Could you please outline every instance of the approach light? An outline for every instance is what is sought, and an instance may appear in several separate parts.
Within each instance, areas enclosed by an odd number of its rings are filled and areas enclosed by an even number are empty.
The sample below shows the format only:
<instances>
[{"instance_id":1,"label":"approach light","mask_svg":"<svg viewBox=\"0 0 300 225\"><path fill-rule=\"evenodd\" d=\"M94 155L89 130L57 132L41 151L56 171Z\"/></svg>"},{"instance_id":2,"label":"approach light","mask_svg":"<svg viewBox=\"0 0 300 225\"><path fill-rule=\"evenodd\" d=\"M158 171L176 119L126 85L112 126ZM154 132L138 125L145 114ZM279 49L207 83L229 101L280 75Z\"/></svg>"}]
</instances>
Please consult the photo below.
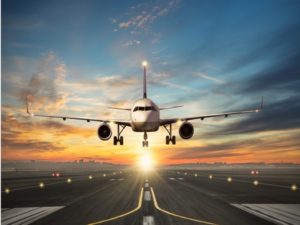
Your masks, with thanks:
<instances>
[{"instance_id":1,"label":"approach light","mask_svg":"<svg viewBox=\"0 0 300 225\"><path fill-rule=\"evenodd\" d=\"M67 181L67 183L71 183L72 182L71 178L68 178Z\"/></svg>"},{"instance_id":2,"label":"approach light","mask_svg":"<svg viewBox=\"0 0 300 225\"><path fill-rule=\"evenodd\" d=\"M196 173L193 175L196 177L199 175Z\"/></svg>"},{"instance_id":3,"label":"approach light","mask_svg":"<svg viewBox=\"0 0 300 225\"><path fill-rule=\"evenodd\" d=\"M147 61L143 61L142 63L143 67L147 67L148 64Z\"/></svg>"},{"instance_id":4,"label":"approach light","mask_svg":"<svg viewBox=\"0 0 300 225\"><path fill-rule=\"evenodd\" d=\"M5 188L5 193L8 194L10 193L10 189L8 188L9 187Z\"/></svg>"},{"instance_id":5,"label":"approach light","mask_svg":"<svg viewBox=\"0 0 300 225\"><path fill-rule=\"evenodd\" d=\"M90 180L93 179L92 175L88 175L90 176L88 177Z\"/></svg>"},{"instance_id":6,"label":"approach light","mask_svg":"<svg viewBox=\"0 0 300 225\"><path fill-rule=\"evenodd\" d=\"M297 185L295 184L294 184L291 186L291 190L294 191L298 190L297 189Z\"/></svg>"},{"instance_id":7,"label":"approach light","mask_svg":"<svg viewBox=\"0 0 300 225\"><path fill-rule=\"evenodd\" d=\"M232 178L230 177L228 177L227 180L229 183L232 182Z\"/></svg>"},{"instance_id":8,"label":"approach light","mask_svg":"<svg viewBox=\"0 0 300 225\"><path fill-rule=\"evenodd\" d=\"M212 179L213 177L213 175L209 175L209 179Z\"/></svg>"},{"instance_id":9,"label":"approach light","mask_svg":"<svg viewBox=\"0 0 300 225\"><path fill-rule=\"evenodd\" d=\"M41 183L40 181L39 186L42 190L43 189L45 185L42 181Z\"/></svg>"},{"instance_id":10,"label":"approach light","mask_svg":"<svg viewBox=\"0 0 300 225\"><path fill-rule=\"evenodd\" d=\"M253 182L254 186L258 186L259 183L258 180L254 180Z\"/></svg>"},{"instance_id":11,"label":"approach light","mask_svg":"<svg viewBox=\"0 0 300 225\"><path fill-rule=\"evenodd\" d=\"M107 174L103 173L103 177L106 177L106 175Z\"/></svg>"}]
</instances>

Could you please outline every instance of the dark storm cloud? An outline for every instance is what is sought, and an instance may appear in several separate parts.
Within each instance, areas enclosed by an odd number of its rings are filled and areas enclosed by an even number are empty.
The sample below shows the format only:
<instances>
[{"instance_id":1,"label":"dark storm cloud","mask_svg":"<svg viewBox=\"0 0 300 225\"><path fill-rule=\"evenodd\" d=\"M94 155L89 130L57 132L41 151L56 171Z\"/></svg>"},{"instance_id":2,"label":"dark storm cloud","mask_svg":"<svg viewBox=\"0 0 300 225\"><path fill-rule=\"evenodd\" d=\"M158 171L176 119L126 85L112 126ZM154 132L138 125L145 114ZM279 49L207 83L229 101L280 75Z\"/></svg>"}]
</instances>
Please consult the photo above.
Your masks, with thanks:
<instances>
[{"instance_id":1,"label":"dark storm cloud","mask_svg":"<svg viewBox=\"0 0 300 225\"><path fill-rule=\"evenodd\" d=\"M3 150L14 150L27 151L40 152L59 151L63 151L65 148L61 146L54 144L50 142L41 141L33 140L17 140L13 138L8 138L8 135L3 135L2 138L2 144Z\"/></svg>"},{"instance_id":2,"label":"dark storm cloud","mask_svg":"<svg viewBox=\"0 0 300 225\"><path fill-rule=\"evenodd\" d=\"M226 157L247 155L249 153L243 152L237 152L232 150L234 150L242 148L243 146L247 146L251 143L250 141L246 141L244 142L240 141L236 142L233 141L231 142L216 144L211 144L206 146L196 147L184 148L183 150L179 149L176 150L173 155L168 158L171 159L184 159L205 158L213 158Z\"/></svg>"},{"instance_id":3,"label":"dark storm cloud","mask_svg":"<svg viewBox=\"0 0 300 225\"><path fill-rule=\"evenodd\" d=\"M298 54L294 55L283 60L278 62L271 67L255 75L250 79L245 82L240 91L244 93L256 93L262 91L282 91L281 93L293 91L300 93L300 52L300 47Z\"/></svg>"},{"instance_id":4,"label":"dark storm cloud","mask_svg":"<svg viewBox=\"0 0 300 225\"><path fill-rule=\"evenodd\" d=\"M220 135L233 134L241 134L257 132L268 131L281 130L296 129L300 127L300 96L294 96L283 100L272 102L274 103L268 103L268 99L265 100L265 106L261 112L250 116L237 122L232 123L221 129L205 134L208 136Z\"/></svg>"},{"instance_id":5,"label":"dark storm cloud","mask_svg":"<svg viewBox=\"0 0 300 225\"><path fill-rule=\"evenodd\" d=\"M298 140L299 132L297 132L284 137L283 138L279 137L276 140L275 138L263 139L257 138L245 140L235 140L214 144L210 144L203 146L198 147L180 148L173 152L173 155L167 159L194 159L209 158L232 157L232 156L239 157L243 157L248 155L252 155L258 151L262 151L272 154L278 153L283 154L289 151L293 150L297 150L300 143L300 140ZM245 149L249 149L251 151L245 151Z\"/></svg>"},{"instance_id":6,"label":"dark storm cloud","mask_svg":"<svg viewBox=\"0 0 300 225\"><path fill-rule=\"evenodd\" d=\"M251 48L246 50L244 46L239 49L241 52L231 59L222 72L230 72L241 68L247 66L252 63L255 63L268 58L273 58L273 60L275 56L274 66L276 66L276 58L280 60L282 58L294 54L298 54L300 51L300 41L299 43L300 35L300 24L297 24L275 31L257 35L251 42L246 45L251 44Z\"/></svg>"}]
</instances>

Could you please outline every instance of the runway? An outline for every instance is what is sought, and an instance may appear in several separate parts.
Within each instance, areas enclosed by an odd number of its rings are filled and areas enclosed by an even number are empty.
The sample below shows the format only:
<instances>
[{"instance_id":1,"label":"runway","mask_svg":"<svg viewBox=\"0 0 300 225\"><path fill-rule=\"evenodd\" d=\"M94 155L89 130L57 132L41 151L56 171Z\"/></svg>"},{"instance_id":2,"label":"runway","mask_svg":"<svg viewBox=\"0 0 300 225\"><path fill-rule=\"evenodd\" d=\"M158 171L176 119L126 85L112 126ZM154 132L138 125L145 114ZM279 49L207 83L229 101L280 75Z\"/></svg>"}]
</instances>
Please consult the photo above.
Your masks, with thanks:
<instances>
[{"instance_id":1,"label":"runway","mask_svg":"<svg viewBox=\"0 0 300 225\"><path fill-rule=\"evenodd\" d=\"M132 170L120 171L111 171L73 174L64 173L59 177L53 177L47 173L39 174L31 174L21 177L2 178L2 224L73 224L87 224L91 225L102 224L141 224L146 225L207 224L211 225L218 224L230 225L235 224L300 224L300 190L291 186L300 180L299 171L285 171L278 173L263 171L256 175L251 175L248 170L211 170L200 171L192 170L163 170L147 172L140 172Z\"/></svg>"}]
</instances>

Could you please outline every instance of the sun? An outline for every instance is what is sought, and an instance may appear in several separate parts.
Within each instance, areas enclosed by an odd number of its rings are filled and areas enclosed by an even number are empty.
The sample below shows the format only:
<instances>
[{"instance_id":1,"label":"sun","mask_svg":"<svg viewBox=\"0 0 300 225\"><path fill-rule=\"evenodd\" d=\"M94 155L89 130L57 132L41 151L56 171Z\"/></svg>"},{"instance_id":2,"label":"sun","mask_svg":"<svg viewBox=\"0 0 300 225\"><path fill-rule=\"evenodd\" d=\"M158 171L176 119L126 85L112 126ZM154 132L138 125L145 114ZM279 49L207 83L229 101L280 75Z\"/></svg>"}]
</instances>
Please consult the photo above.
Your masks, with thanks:
<instances>
[{"instance_id":1,"label":"sun","mask_svg":"<svg viewBox=\"0 0 300 225\"><path fill-rule=\"evenodd\" d=\"M141 171L149 171L154 169L154 161L151 154L148 152L143 152L138 159L138 166Z\"/></svg>"}]
</instances>

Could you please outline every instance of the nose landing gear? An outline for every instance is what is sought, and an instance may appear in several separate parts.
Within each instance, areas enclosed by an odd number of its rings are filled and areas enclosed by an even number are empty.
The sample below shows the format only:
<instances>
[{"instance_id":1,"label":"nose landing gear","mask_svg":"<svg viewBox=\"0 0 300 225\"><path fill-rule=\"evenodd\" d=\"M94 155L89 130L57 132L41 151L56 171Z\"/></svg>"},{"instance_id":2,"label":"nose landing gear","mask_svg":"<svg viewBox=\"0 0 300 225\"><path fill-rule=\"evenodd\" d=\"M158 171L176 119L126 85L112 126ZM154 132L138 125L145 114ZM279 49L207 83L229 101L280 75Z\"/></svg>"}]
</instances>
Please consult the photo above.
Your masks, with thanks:
<instances>
[{"instance_id":1,"label":"nose landing gear","mask_svg":"<svg viewBox=\"0 0 300 225\"><path fill-rule=\"evenodd\" d=\"M166 137L166 143L168 146L171 142L174 146L176 143L176 137L174 136L172 136L172 124L169 124L169 128L168 129L167 125L163 125L166 130L167 131L169 135L167 136Z\"/></svg>"},{"instance_id":2,"label":"nose landing gear","mask_svg":"<svg viewBox=\"0 0 300 225\"><path fill-rule=\"evenodd\" d=\"M147 139L148 137L146 132L144 132L144 141L142 143L143 147L148 147L148 143Z\"/></svg>"}]
</instances>

